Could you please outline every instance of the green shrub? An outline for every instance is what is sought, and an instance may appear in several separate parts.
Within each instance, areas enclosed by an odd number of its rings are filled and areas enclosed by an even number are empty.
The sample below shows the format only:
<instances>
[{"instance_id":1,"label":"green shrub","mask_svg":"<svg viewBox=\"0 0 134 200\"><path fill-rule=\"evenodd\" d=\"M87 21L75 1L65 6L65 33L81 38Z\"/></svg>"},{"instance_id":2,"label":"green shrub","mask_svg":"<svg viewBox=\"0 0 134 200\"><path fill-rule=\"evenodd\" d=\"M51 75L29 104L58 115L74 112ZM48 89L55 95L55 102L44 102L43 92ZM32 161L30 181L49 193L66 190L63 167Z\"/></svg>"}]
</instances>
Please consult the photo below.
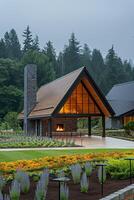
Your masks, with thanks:
<instances>
[{"instance_id":1,"label":"green shrub","mask_svg":"<svg viewBox=\"0 0 134 200\"><path fill-rule=\"evenodd\" d=\"M133 130L134 132L134 122L132 121L129 122L124 126L125 130Z\"/></svg>"},{"instance_id":2,"label":"green shrub","mask_svg":"<svg viewBox=\"0 0 134 200\"><path fill-rule=\"evenodd\" d=\"M130 173L129 166L129 161L125 160L109 160L108 162L108 166L106 168L107 173L109 174L111 178L116 179L124 179L129 178ZM134 176L134 161L132 161L132 176Z\"/></svg>"},{"instance_id":3,"label":"green shrub","mask_svg":"<svg viewBox=\"0 0 134 200\"><path fill-rule=\"evenodd\" d=\"M21 130L20 123L20 121L18 119L18 113L16 112L9 112L9 114L8 112L4 118L4 122L8 124L9 128L15 130Z\"/></svg>"}]
</instances>

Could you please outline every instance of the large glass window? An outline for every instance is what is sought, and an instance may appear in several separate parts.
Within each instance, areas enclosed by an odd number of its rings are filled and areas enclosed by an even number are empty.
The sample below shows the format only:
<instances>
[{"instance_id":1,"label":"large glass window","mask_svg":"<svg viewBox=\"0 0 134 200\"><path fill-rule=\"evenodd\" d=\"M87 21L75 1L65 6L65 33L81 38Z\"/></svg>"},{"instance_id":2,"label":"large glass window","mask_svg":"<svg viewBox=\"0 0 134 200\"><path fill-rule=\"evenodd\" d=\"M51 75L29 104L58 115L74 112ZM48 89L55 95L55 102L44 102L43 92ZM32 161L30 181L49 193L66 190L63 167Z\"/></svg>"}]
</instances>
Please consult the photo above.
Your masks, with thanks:
<instances>
[{"instance_id":1,"label":"large glass window","mask_svg":"<svg viewBox=\"0 0 134 200\"><path fill-rule=\"evenodd\" d=\"M83 85L84 84L80 83L79 84L76 88L72 93L70 97L67 100L63 107L61 108L60 113L65 114L99 114L100 112L90 95L86 89Z\"/></svg>"}]
</instances>

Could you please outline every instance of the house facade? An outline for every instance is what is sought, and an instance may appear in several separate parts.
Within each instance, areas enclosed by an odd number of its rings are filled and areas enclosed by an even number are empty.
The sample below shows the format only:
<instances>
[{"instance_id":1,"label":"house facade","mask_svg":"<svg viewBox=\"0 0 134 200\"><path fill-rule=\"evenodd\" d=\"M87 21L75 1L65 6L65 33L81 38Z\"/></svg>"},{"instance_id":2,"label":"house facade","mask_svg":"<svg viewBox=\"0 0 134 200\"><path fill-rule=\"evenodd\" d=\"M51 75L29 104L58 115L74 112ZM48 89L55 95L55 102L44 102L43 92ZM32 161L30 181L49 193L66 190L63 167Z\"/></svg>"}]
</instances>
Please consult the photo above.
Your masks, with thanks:
<instances>
[{"instance_id":1,"label":"house facade","mask_svg":"<svg viewBox=\"0 0 134 200\"><path fill-rule=\"evenodd\" d=\"M109 103L113 109L115 113L115 115L107 119L106 120L106 128L112 129L116 129L123 128L123 126L127 124L130 121L134 121L134 81L130 81L132 82L128 82L120 84L114 85L107 95L106 97Z\"/></svg>"},{"instance_id":2,"label":"house facade","mask_svg":"<svg viewBox=\"0 0 134 200\"><path fill-rule=\"evenodd\" d=\"M77 128L77 118L88 118L88 135L91 135L91 117L102 117L102 128L103 126L102 136L105 137L105 119L114 115L114 112L110 105L90 75L86 67L83 67L40 87L36 93L37 76L36 75L36 66L32 65L28 65L25 67L24 96L24 111L20 113L19 118L24 120L24 129L27 134L42 136L48 136L52 137L54 133L69 132L76 132Z\"/></svg>"}]
</instances>

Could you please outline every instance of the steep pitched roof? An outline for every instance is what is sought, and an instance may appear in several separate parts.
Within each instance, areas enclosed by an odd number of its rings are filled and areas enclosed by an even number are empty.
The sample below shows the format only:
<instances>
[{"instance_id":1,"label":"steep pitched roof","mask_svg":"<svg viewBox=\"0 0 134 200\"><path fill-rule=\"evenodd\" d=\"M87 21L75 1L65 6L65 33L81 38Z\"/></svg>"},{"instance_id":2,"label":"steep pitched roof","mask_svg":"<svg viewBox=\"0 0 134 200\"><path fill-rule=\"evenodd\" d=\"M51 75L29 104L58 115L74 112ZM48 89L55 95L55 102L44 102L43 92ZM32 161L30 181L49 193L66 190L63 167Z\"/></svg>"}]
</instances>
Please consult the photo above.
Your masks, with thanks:
<instances>
[{"instance_id":1,"label":"steep pitched roof","mask_svg":"<svg viewBox=\"0 0 134 200\"><path fill-rule=\"evenodd\" d=\"M111 107L93 80L90 76L88 72L85 67L82 67L66 75L40 87L40 88L37 93L37 103L34 108L29 115L29 119L30 118L47 117L52 115L57 109L70 90L80 77L85 73L88 77L90 80L92 85L95 90L96 94L96 96L98 95L99 97L110 114L110 115L114 113ZM23 113L21 113L19 118L23 118Z\"/></svg>"},{"instance_id":2,"label":"steep pitched roof","mask_svg":"<svg viewBox=\"0 0 134 200\"><path fill-rule=\"evenodd\" d=\"M112 89L109 92L106 97L108 101L112 107L115 112L116 116L120 116L132 111L133 109L134 111L134 81L130 81L132 82L128 82L120 84L114 85Z\"/></svg>"},{"instance_id":3,"label":"steep pitched roof","mask_svg":"<svg viewBox=\"0 0 134 200\"><path fill-rule=\"evenodd\" d=\"M39 115L51 115L55 109L58 105L61 100L62 100L64 96L70 88L74 82L78 77L82 71L84 69L82 68L79 69L74 71L68 74L53 81L49 83L44 85L38 90L37 95L37 104L33 110L30 114L29 117L33 117Z\"/></svg>"}]
</instances>

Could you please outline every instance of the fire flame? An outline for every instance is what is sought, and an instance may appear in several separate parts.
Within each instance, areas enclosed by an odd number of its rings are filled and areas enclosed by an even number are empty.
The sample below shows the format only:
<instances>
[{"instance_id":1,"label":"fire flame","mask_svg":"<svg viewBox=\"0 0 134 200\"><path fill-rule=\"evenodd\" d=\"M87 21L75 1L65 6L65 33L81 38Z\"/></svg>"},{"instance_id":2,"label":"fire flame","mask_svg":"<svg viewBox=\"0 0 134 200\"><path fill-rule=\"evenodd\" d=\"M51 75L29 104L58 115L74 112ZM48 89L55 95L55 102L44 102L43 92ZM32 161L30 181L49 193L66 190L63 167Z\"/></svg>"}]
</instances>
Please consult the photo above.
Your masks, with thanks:
<instances>
[{"instance_id":1,"label":"fire flame","mask_svg":"<svg viewBox=\"0 0 134 200\"><path fill-rule=\"evenodd\" d=\"M62 132L64 129L63 130L63 125L61 124L62 125L58 124L57 127L56 131L58 131Z\"/></svg>"}]
</instances>

